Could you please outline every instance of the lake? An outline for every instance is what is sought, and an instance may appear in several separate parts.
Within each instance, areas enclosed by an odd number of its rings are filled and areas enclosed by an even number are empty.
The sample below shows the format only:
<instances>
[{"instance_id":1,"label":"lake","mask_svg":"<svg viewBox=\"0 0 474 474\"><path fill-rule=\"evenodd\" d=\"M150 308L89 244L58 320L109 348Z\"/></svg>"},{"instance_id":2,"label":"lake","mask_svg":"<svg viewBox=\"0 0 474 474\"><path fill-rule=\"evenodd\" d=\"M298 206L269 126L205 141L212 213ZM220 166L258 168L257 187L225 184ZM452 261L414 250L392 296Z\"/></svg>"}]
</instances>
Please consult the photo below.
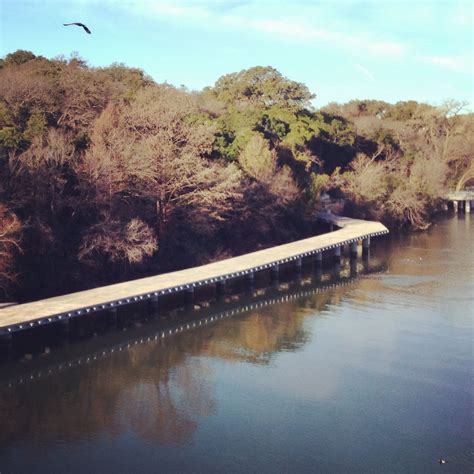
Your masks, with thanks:
<instances>
[{"instance_id":1,"label":"lake","mask_svg":"<svg viewBox=\"0 0 474 474\"><path fill-rule=\"evenodd\" d=\"M190 314L172 314L165 319L136 318L122 330L96 331L76 341L59 343L43 352L0 364L0 473L209 472L255 473L296 472L404 472L472 472L473 407L474 219L461 215L439 221L426 232L391 236L373 243L369 265L359 261L358 269L343 265L340 274L328 266L319 282L312 269L306 269L302 279L286 281L269 288L200 309ZM439 465L438 458L446 458L447 464Z\"/></svg>"}]
</instances>

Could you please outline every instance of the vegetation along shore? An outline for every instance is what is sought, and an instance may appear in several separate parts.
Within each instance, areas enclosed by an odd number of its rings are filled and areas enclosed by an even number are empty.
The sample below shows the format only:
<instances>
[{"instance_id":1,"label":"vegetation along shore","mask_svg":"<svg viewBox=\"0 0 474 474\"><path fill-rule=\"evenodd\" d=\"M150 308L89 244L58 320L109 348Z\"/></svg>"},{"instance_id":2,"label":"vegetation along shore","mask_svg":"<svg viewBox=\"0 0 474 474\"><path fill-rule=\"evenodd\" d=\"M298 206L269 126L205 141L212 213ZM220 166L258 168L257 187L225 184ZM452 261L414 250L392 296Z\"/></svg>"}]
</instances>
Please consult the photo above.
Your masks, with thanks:
<instances>
[{"instance_id":1,"label":"vegetation along shore","mask_svg":"<svg viewBox=\"0 0 474 474\"><path fill-rule=\"evenodd\" d=\"M314 219L323 191L342 201L345 215L381 221L391 228L427 228L449 189L461 189L474 178L474 114L463 111L464 104L448 100L439 106L409 101L392 104L376 100L356 100L315 109L311 101L316 97L304 84L288 79L272 67L256 67L222 76L214 85L197 92L154 81L141 70L117 64L102 68L89 67L81 57L47 59L21 49L0 59L0 299L24 301L206 263L314 234Z\"/></svg>"}]
</instances>

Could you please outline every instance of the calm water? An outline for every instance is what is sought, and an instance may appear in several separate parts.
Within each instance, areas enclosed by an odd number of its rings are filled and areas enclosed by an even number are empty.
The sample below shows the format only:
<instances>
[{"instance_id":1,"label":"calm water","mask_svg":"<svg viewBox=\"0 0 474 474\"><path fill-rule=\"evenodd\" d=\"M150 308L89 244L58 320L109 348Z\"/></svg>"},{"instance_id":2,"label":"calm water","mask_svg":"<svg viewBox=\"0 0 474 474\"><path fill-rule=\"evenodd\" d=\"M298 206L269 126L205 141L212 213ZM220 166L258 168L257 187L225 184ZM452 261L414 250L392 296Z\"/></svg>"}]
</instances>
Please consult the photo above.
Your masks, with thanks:
<instances>
[{"instance_id":1,"label":"calm water","mask_svg":"<svg viewBox=\"0 0 474 474\"><path fill-rule=\"evenodd\" d=\"M213 307L196 312L195 321L137 323L125 332L117 331L53 349L50 354L0 365L0 473L45 472L51 473L100 472L415 472L472 472L473 348L474 278L474 219L461 217L443 221L425 233L389 239L373 246L371 266L383 265L384 271L361 275L350 283L321 290L309 282L291 284L252 299L263 306L221 318ZM441 467L436 461L444 456L449 462ZM246 302L234 302L235 309Z\"/></svg>"}]
</instances>

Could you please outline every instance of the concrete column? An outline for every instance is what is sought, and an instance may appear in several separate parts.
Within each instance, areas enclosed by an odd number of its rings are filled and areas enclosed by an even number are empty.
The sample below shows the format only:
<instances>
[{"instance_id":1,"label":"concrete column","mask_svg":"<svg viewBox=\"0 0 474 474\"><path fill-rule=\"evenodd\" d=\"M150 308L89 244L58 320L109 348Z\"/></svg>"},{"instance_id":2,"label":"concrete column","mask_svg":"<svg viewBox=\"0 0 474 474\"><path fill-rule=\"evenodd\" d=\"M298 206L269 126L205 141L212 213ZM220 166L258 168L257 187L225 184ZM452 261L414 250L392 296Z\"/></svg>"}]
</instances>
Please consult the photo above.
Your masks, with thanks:
<instances>
[{"instance_id":1,"label":"concrete column","mask_svg":"<svg viewBox=\"0 0 474 474\"><path fill-rule=\"evenodd\" d=\"M318 267L316 267L314 275L314 280L316 283L320 283L322 280L322 276L323 272L322 271L322 267L320 266Z\"/></svg>"},{"instance_id":2,"label":"concrete column","mask_svg":"<svg viewBox=\"0 0 474 474\"><path fill-rule=\"evenodd\" d=\"M465 203L465 213L468 214L470 213L471 209L471 204L470 200L466 200Z\"/></svg>"},{"instance_id":3,"label":"concrete column","mask_svg":"<svg viewBox=\"0 0 474 474\"><path fill-rule=\"evenodd\" d=\"M227 290L226 281L224 280L218 280L216 284L216 293L217 299L220 299L221 297L225 296Z\"/></svg>"},{"instance_id":4,"label":"concrete column","mask_svg":"<svg viewBox=\"0 0 474 474\"><path fill-rule=\"evenodd\" d=\"M9 360L13 358L13 334L9 333L5 334L0 336L0 360L5 361Z\"/></svg>"},{"instance_id":5,"label":"concrete column","mask_svg":"<svg viewBox=\"0 0 474 474\"><path fill-rule=\"evenodd\" d=\"M341 261L341 247L337 247L334 249L333 258L334 262L336 263L340 263Z\"/></svg>"},{"instance_id":6,"label":"concrete column","mask_svg":"<svg viewBox=\"0 0 474 474\"><path fill-rule=\"evenodd\" d=\"M333 278L337 280L338 279L340 278L341 268L341 266L340 261L336 261L333 267Z\"/></svg>"},{"instance_id":7,"label":"concrete column","mask_svg":"<svg viewBox=\"0 0 474 474\"><path fill-rule=\"evenodd\" d=\"M279 264L275 264L275 265L270 268L272 278L279 279Z\"/></svg>"},{"instance_id":8,"label":"concrete column","mask_svg":"<svg viewBox=\"0 0 474 474\"><path fill-rule=\"evenodd\" d=\"M184 293L185 306L188 307L194 306L195 298L195 292L193 287L189 287L191 288L186 289Z\"/></svg>"},{"instance_id":9,"label":"concrete column","mask_svg":"<svg viewBox=\"0 0 474 474\"><path fill-rule=\"evenodd\" d=\"M254 290L255 284L255 276L254 272L251 272L247 274L245 280L246 291L250 292Z\"/></svg>"},{"instance_id":10,"label":"concrete column","mask_svg":"<svg viewBox=\"0 0 474 474\"><path fill-rule=\"evenodd\" d=\"M357 251L358 246L357 245L357 241L353 242L352 241L349 245L349 249L350 259L352 260L357 259L358 252Z\"/></svg>"},{"instance_id":11,"label":"concrete column","mask_svg":"<svg viewBox=\"0 0 474 474\"><path fill-rule=\"evenodd\" d=\"M159 312L159 297L158 295L154 295L150 298L149 305L149 313L153 316L157 316Z\"/></svg>"},{"instance_id":12,"label":"concrete column","mask_svg":"<svg viewBox=\"0 0 474 474\"><path fill-rule=\"evenodd\" d=\"M67 333L69 333L70 329L70 320L68 319L64 319L58 322L59 326L60 327L62 332Z\"/></svg>"},{"instance_id":13,"label":"concrete column","mask_svg":"<svg viewBox=\"0 0 474 474\"><path fill-rule=\"evenodd\" d=\"M62 343L69 342L71 335L71 327L70 320L68 319L62 319L62 320L58 322L58 336L59 341L57 342Z\"/></svg>"},{"instance_id":14,"label":"concrete column","mask_svg":"<svg viewBox=\"0 0 474 474\"><path fill-rule=\"evenodd\" d=\"M458 211L458 201L454 200L453 201L453 209L456 214Z\"/></svg>"},{"instance_id":15,"label":"concrete column","mask_svg":"<svg viewBox=\"0 0 474 474\"><path fill-rule=\"evenodd\" d=\"M302 274L302 258L297 258L295 261L295 272L297 277L300 278L301 278Z\"/></svg>"},{"instance_id":16,"label":"concrete column","mask_svg":"<svg viewBox=\"0 0 474 474\"><path fill-rule=\"evenodd\" d=\"M368 254L370 249L370 236L365 238L364 238L362 242L363 254L364 255Z\"/></svg>"},{"instance_id":17,"label":"concrete column","mask_svg":"<svg viewBox=\"0 0 474 474\"><path fill-rule=\"evenodd\" d=\"M109 326L116 327L118 319L117 318L117 307L113 307L113 308L108 309L106 313L107 315L107 322Z\"/></svg>"},{"instance_id":18,"label":"concrete column","mask_svg":"<svg viewBox=\"0 0 474 474\"><path fill-rule=\"evenodd\" d=\"M370 249L367 251L368 252L363 254L362 263L363 261L363 270L364 272L368 272L370 269Z\"/></svg>"},{"instance_id":19,"label":"concrete column","mask_svg":"<svg viewBox=\"0 0 474 474\"><path fill-rule=\"evenodd\" d=\"M270 277L272 286L279 288L279 265L277 264L270 268Z\"/></svg>"},{"instance_id":20,"label":"concrete column","mask_svg":"<svg viewBox=\"0 0 474 474\"><path fill-rule=\"evenodd\" d=\"M317 252L315 255L315 267L317 270L317 268L322 266L322 252Z\"/></svg>"},{"instance_id":21,"label":"concrete column","mask_svg":"<svg viewBox=\"0 0 474 474\"><path fill-rule=\"evenodd\" d=\"M13 342L13 334L11 333L5 333L7 334L2 334L0 337L0 352L7 352L12 348Z\"/></svg>"},{"instance_id":22,"label":"concrete column","mask_svg":"<svg viewBox=\"0 0 474 474\"><path fill-rule=\"evenodd\" d=\"M350 262L350 276L352 277L356 277L358 273L358 266L357 259L351 259Z\"/></svg>"}]
</instances>

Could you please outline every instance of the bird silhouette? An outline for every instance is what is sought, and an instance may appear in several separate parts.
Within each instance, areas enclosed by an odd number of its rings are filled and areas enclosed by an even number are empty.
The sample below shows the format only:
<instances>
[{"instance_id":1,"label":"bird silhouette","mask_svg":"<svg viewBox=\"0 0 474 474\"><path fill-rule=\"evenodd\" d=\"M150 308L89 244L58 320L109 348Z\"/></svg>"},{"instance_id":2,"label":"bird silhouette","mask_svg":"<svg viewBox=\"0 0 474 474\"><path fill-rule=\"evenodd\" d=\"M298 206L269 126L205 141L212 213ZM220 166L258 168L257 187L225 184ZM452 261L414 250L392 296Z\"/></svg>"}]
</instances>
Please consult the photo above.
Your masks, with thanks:
<instances>
[{"instance_id":1,"label":"bird silhouette","mask_svg":"<svg viewBox=\"0 0 474 474\"><path fill-rule=\"evenodd\" d=\"M65 26L75 25L78 26L82 27L86 32L86 33L91 34L91 32L87 26L82 23L77 22L73 22L73 23L62 24Z\"/></svg>"}]
</instances>

